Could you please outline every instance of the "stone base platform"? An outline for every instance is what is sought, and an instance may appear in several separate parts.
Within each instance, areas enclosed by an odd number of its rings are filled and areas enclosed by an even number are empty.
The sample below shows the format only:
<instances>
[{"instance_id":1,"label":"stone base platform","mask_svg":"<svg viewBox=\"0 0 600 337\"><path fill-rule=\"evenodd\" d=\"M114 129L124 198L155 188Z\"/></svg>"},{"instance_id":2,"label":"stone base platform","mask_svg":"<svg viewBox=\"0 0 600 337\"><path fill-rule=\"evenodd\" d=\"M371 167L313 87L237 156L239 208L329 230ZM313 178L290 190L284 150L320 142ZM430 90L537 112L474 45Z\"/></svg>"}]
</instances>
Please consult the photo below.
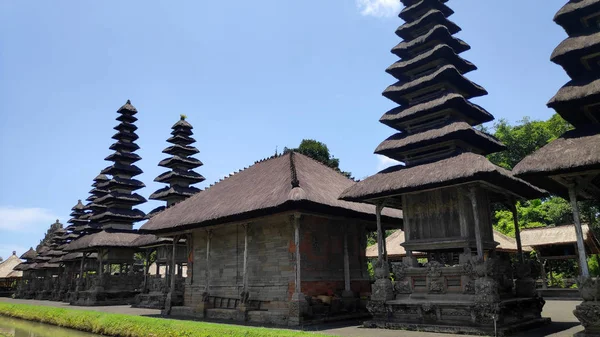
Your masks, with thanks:
<instances>
[{"instance_id":1,"label":"stone base platform","mask_svg":"<svg viewBox=\"0 0 600 337\"><path fill-rule=\"evenodd\" d=\"M134 302L135 296L140 293L136 291L110 291L106 292L94 291L80 291L76 299L72 299L70 302L71 305L86 306L99 306L122 305L130 305Z\"/></svg>"},{"instance_id":2,"label":"stone base platform","mask_svg":"<svg viewBox=\"0 0 600 337\"><path fill-rule=\"evenodd\" d=\"M468 300L438 299L413 299L409 297L383 302L373 301L369 302L368 307L374 319L364 323L364 327L424 331L428 332L504 336L550 323L550 319L542 318L541 313L544 302L542 298L525 298L509 299L494 303L480 303Z\"/></svg>"},{"instance_id":3,"label":"stone base platform","mask_svg":"<svg viewBox=\"0 0 600 337\"><path fill-rule=\"evenodd\" d=\"M136 308L159 309L164 309L167 296L167 294L162 292L151 292L149 293L136 295L133 303L132 307ZM173 306L183 306L183 293L174 295L173 302Z\"/></svg>"}]
</instances>

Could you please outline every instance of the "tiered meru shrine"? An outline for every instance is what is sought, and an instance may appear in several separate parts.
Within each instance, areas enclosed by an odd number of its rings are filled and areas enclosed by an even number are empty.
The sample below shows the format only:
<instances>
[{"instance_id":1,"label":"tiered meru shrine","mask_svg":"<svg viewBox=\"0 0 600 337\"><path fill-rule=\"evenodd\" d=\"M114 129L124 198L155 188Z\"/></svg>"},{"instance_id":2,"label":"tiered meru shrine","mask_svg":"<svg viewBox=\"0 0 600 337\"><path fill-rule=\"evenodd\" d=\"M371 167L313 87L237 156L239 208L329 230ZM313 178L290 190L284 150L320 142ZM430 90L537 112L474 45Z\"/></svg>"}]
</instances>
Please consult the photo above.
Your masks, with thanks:
<instances>
[{"instance_id":1,"label":"tiered meru shrine","mask_svg":"<svg viewBox=\"0 0 600 337\"><path fill-rule=\"evenodd\" d=\"M379 145L375 152L401 162L358 183L315 160L293 151L260 160L202 190L192 186L205 180L194 170L201 166L191 126L183 115L174 125L164 153L169 156L158 164L168 170L154 180L167 185L149 196L165 204L146 214L136 208L147 200L136 192L146 185L133 178L141 174L136 131L137 111L129 101L118 110L114 152L105 159L113 163L95 178L86 205L79 201L73 208L66 229L58 221L51 226L39 246L22 255L23 281L19 283L15 297L59 301L86 306L120 304L163 309L163 314L198 319L223 319L283 325L300 325L339 319L366 318L365 326L479 334L507 333L549 322L540 316L545 303L534 286L540 265L523 254L515 202L547 195L538 186L558 195L569 197L573 207L581 269L580 290L584 301L575 312L589 335L599 334L600 284L589 276L577 200L600 199L600 60L600 0L569 1L554 18L570 35L554 52L551 60L563 67L572 79L548 104L576 128L517 164L514 173L492 164L484 156L505 149L503 144L475 127L493 120L493 115L469 100L488 93L464 76L477 67L459 55L471 47L454 36L461 29L448 19L453 13L444 0L402 0L404 7L399 16L406 22L395 31L402 41L391 50L400 59L386 70L398 80L382 93L399 106L385 113L380 121L397 132ZM516 234L514 261L494 238L491 206L500 203L512 210ZM372 283L367 266L367 233L377 231L375 279ZM403 240L384 239L385 230L402 229ZM388 253L388 242L401 245L402 254ZM148 220L136 231L134 223Z\"/></svg>"}]
</instances>

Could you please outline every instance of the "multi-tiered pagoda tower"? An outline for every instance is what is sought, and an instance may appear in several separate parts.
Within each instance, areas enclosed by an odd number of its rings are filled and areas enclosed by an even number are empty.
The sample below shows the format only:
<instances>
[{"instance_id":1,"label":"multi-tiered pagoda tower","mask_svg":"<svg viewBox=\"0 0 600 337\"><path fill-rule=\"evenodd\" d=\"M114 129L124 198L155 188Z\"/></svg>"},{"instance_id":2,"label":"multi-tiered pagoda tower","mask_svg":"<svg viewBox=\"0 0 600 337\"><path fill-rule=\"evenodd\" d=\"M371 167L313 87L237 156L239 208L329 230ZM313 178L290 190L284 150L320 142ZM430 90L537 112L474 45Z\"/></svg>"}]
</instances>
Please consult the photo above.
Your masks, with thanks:
<instances>
[{"instance_id":1,"label":"multi-tiered pagoda tower","mask_svg":"<svg viewBox=\"0 0 600 337\"><path fill-rule=\"evenodd\" d=\"M148 218L169 207L174 204L182 201L201 190L190 185L202 182L205 178L193 170L203 165L201 161L191 156L200 152L196 147L192 146L196 141L193 137L192 125L187 121L185 116L182 114L180 120L172 126L171 137L166 141L174 145L172 145L161 151L172 156L163 160L158 165L171 170L158 176L154 181L168 184L169 186L159 189L150 196L150 199L157 200L161 200L166 202L166 206L158 207L148 214Z\"/></svg>"},{"instance_id":2,"label":"multi-tiered pagoda tower","mask_svg":"<svg viewBox=\"0 0 600 337\"><path fill-rule=\"evenodd\" d=\"M137 128L133 123L138 119L134 116L138 112L129 101L117 111L120 115L117 119L121 123L114 128L118 131L112 138L118 141L109 147L116 152L104 159L115 163L103 170L101 174L112 175L110 180L99 183L96 187L108 191L107 194L94 200L95 203L99 203L108 206L104 212L91 217L91 221L97 221L103 229L133 230L133 223L144 219L145 214L140 210L132 207L147 202L145 198L138 194L133 192L146 186L142 182L132 178L144 172L133 164L142 158L134 152L140 148L135 142L138 138L136 132Z\"/></svg>"},{"instance_id":3,"label":"multi-tiered pagoda tower","mask_svg":"<svg viewBox=\"0 0 600 337\"><path fill-rule=\"evenodd\" d=\"M376 266L376 278L369 307L374 317L371 325L402 328L418 327L423 330L483 333L494 332L494 319L501 330L542 321L540 315L543 304L532 288L523 298L515 299L511 291L512 278L498 270L511 270L510 265L496 258L490 206L492 202L514 202L514 198L533 198L541 195L541 191L512 176L511 172L494 165L485 158L487 154L503 150L504 146L496 139L473 127L493 119L491 114L468 100L488 94L483 88L463 76L477 67L458 55L471 47L453 35L461 29L447 18L454 13L442 0L401 0L405 7L399 15L405 22L395 33L404 40L391 50L401 59L386 70L399 81L385 89L383 95L400 106L382 115L381 122L398 131L379 145L375 152L404 163L385 170L358 183L343 193L341 199L377 204L378 219L383 207L402 208L404 217L405 247L408 257L401 263L393 266L396 282L394 288L389 278L389 268L383 232L379 220L378 237L379 256ZM419 267L412 251L427 252L429 261L425 268Z\"/></svg>"},{"instance_id":4,"label":"multi-tiered pagoda tower","mask_svg":"<svg viewBox=\"0 0 600 337\"><path fill-rule=\"evenodd\" d=\"M133 178L143 171L133 164L142 158L134 152L140 148L135 142L138 138L135 124L137 111L129 101L118 110L117 120L121 123L114 128L117 132L112 138L117 141L109 149L116 151L104 159L114 163L101 171L101 175L95 178L87 208L92 211L89 217L89 229L100 231L82 236L69 244L66 250L83 253L79 273L79 283L70 302L80 305L96 305L110 303L129 303L137 293L141 281L140 277L133 275L129 277L128 273L133 272L135 247L132 242L140 236L133 229L133 223L144 219L145 213L133 207L147 201L143 196L133 192L145 186L142 182ZM86 269L86 262L93 254L97 254L97 267L93 282L86 282L87 288L83 289L81 278ZM119 268L119 275L111 275L112 265Z\"/></svg>"},{"instance_id":5,"label":"multi-tiered pagoda tower","mask_svg":"<svg viewBox=\"0 0 600 337\"><path fill-rule=\"evenodd\" d=\"M574 126L573 130L567 132L560 137L524 159L515 167L514 173L555 194L570 198L577 237L579 263L582 274L578 285L584 301L574 312L586 329L583 335L600 336L600 281L590 278L586 256L586 252L577 201L589 199L600 200L600 0L572 0L562 7L553 20L563 28L569 36L552 53L551 60L562 67L572 80L562 87L548 103L557 113Z\"/></svg>"}]
</instances>

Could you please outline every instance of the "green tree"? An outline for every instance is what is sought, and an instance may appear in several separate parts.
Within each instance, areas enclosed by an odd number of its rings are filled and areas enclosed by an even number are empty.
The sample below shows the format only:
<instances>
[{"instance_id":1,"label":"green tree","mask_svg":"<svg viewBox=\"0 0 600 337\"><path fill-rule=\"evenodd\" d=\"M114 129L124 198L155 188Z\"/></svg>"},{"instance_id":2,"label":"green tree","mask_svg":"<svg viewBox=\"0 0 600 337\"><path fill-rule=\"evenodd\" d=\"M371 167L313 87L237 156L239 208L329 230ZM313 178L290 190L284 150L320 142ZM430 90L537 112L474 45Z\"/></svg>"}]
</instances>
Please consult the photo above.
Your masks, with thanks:
<instances>
[{"instance_id":1,"label":"green tree","mask_svg":"<svg viewBox=\"0 0 600 337\"><path fill-rule=\"evenodd\" d=\"M526 117L519 121L517 125L511 125L504 119L500 119L494 126L494 136L504 143L507 148L505 151L492 154L488 156L491 162L504 168L511 169L526 156L530 154L558 137L572 127L556 113L547 121L536 121Z\"/></svg>"},{"instance_id":2,"label":"green tree","mask_svg":"<svg viewBox=\"0 0 600 337\"><path fill-rule=\"evenodd\" d=\"M351 173L340 170L339 165L339 159L330 154L330 152L326 144L312 139L303 139L298 147L299 148L284 148L284 154L292 151L303 154L316 160L324 164L329 167L334 169L340 172L346 176L346 177L351 178Z\"/></svg>"}]
</instances>

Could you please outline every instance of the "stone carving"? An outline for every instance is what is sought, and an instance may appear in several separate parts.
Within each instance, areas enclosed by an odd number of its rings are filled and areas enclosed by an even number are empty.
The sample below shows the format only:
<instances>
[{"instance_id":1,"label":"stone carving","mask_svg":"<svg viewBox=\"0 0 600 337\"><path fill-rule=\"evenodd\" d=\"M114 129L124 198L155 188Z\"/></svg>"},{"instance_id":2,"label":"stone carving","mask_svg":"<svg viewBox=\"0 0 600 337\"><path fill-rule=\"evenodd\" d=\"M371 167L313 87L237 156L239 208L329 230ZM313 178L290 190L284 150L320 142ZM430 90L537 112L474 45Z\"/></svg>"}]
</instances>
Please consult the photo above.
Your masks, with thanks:
<instances>
[{"instance_id":1,"label":"stone carving","mask_svg":"<svg viewBox=\"0 0 600 337\"><path fill-rule=\"evenodd\" d=\"M597 279L595 280L590 277L579 277L577 281L579 291L584 301L600 301L600 283Z\"/></svg>"},{"instance_id":2,"label":"stone carving","mask_svg":"<svg viewBox=\"0 0 600 337\"><path fill-rule=\"evenodd\" d=\"M589 302L584 302L576 307L576 308L573 312L574 314L584 327L586 335L591 335L596 336L595 334L600 335L600 302L595 302L587 301Z\"/></svg>"},{"instance_id":3,"label":"stone carving","mask_svg":"<svg viewBox=\"0 0 600 337\"><path fill-rule=\"evenodd\" d=\"M375 278L378 279L384 279L389 278L389 266L387 262L383 260L377 260L373 267L374 267L375 274Z\"/></svg>"},{"instance_id":4,"label":"stone carving","mask_svg":"<svg viewBox=\"0 0 600 337\"><path fill-rule=\"evenodd\" d=\"M380 316L388 313L384 302L382 301L376 301L370 300L372 301L368 301L367 306L368 311L374 316Z\"/></svg>"},{"instance_id":5,"label":"stone carving","mask_svg":"<svg viewBox=\"0 0 600 337\"><path fill-rule=\"evenodd\" d=\"M247 291L242 291L240 295L240 303L244 305L248 303L249 299L249 292Z\"/></svg>"},{"instance_id":6,"label":"stone carving","mask_svg":"<svg viewBox=\"0 0 600 337\"><path fill-rule=\"evenodd\" d=\"M426 264L427 271L427 275L428 289L430 293L446 293L446 284L445 279L442 275L442 269L443 265L439 262L435 261L431 261Z\"/></svg>"},{"instance_id":7,"label":"stone carving","mask_svg":"<svg viewBox=\"0 0 600 337\"><path fill-rule=\"evenodd\" d=\"M392 270L394 274L395 278L395 282L394 286L395 290L398 294L408 294L412 293L412 289L410 279L407 278L407 272L408 266L404 263L392 263Z\"/></svg>"},{"instance_id":8,"label":"stone carving","mask_svg":"<svg viewBox=\"0 0 600 337\"><path fill-rule=\"evenodd\" d=\"M431 261L426 264L427 272L427 276L432 278L441 277L442 275L442 270L440 269L444 266L442 264L436 261Z\"/></svg>"}]
</instances>

